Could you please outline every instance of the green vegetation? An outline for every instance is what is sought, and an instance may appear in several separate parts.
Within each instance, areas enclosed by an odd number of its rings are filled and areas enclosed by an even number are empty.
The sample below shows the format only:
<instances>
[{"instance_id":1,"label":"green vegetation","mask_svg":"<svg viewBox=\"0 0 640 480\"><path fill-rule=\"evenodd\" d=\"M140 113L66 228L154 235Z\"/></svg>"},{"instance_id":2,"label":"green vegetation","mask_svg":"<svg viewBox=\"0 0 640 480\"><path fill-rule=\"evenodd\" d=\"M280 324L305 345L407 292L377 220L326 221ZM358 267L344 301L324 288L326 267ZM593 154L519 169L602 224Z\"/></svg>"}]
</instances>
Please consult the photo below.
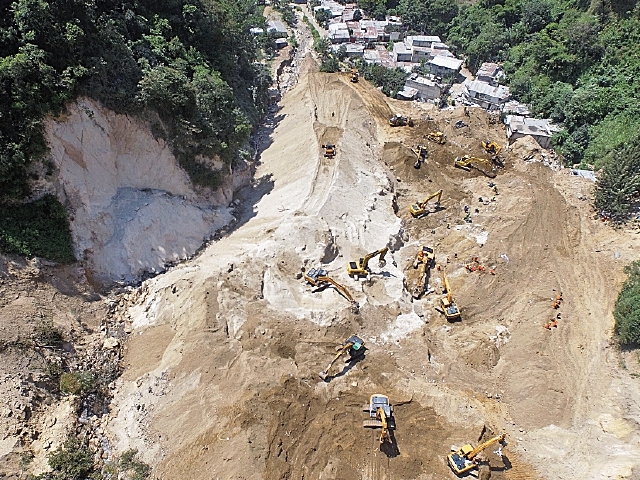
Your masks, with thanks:
<instances>
[{"instance_id":1,"label":"green vegetation","mask_svg":"<svg viewBox=\"0 0 640 480\"><path fill-rule=\"evenodd\" d=\"M39 256L63 263L75 261L67 216L63 207L54 196L47 196L39 200L30 203L19 205L0 204L0 251L15 253L27 256Z\"/></svg>"},{"instance_id":2,"label":"green vegetation","mask_svg":"<svg viewBox=\"0 0 640 480\"><path fill-rule=\"evenodd\" d=\"M59 387L61 392L67 394L76 395L89 393L95 389L96 385L96 378L89 372L77 372L69 373L68 372L60 374Z\"/></svg>"},{"instance_id":3,"label":"green vegetation","mask_svg":"<svg viewBox=\"0 0 640 480\"><path fill-rule=\"evenodd\" d=\"M104 2L20 0L0 3L0 83L0 182L0 201L25 198L29 193L29 166L48 153L43 135L42 120L48 114L61 113L66 103L80 95L88 95L114 110L156 119L154 131L169 141L181 162L198 184L215 185L219 179L207 179L207 167L195 161L201 155L218 155L228 163L232 162L237 150L264 112L268 99L267 90L270 80L266 70L256 63L259 43L249 32L249 27L264 27L265 21L254 0L174 0L167 2L153 2L148 0Z\"/></svg>"},{"instance_id":4,"label":"green vegetation","mask_svg":"<svg viewBox=\"0 0 640 480\"><path fill-rule=\"evenodd\" d=\"M70 437L63 446L52 453L48 461L52 471L31 478L35 480L97 480L102 477L95 467L92 454L87 447L74 437Z\"/></svg>"},{"instance_id":5,"label":"green vegetation","mask_svg":"<svg viewBox=\"0 0 640 480\"><path fill-rule=\"evenodd\" d=\"M150 467L136 458L138 452L134 449L130 449L122 454L119 461L119 466L120 472L123 472L127 474L126 478L130 480L143 480L149 477L150 471Z\"/></svg>"},{"instance_id":6,"label":"green vegetation","mask_svg":"<svg viewBox=\"0 0 640 480\"><path fill-rule=\"evenodd\" d=\"M614 311L615 325L615 333L618 340L621 345L636 345L640 344L640 260L625 267L625 272L628 276L619 294L616 302Z\"/></svg>"}]
</instances>

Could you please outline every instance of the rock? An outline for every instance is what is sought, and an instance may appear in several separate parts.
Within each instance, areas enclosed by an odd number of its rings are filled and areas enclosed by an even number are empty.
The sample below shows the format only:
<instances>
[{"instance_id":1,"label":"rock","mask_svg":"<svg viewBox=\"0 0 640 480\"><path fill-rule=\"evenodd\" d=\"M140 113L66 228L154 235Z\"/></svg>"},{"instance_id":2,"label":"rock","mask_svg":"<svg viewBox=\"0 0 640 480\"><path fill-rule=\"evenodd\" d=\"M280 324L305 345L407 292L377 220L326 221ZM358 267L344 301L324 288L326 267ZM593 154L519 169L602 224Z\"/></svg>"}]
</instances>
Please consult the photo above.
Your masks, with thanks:
<instances>
[{"instance_id":1,"label":"rock","mask_svg":"<svg viewBox=\"0 0 640 480\"><path fill-rule=\"evenodd\" d=\"M116 348L119 346L119 342L117 338L111 337L107 337L103 342L103 349L107 350L111 350Z\"/></svg>"}]
</instances>

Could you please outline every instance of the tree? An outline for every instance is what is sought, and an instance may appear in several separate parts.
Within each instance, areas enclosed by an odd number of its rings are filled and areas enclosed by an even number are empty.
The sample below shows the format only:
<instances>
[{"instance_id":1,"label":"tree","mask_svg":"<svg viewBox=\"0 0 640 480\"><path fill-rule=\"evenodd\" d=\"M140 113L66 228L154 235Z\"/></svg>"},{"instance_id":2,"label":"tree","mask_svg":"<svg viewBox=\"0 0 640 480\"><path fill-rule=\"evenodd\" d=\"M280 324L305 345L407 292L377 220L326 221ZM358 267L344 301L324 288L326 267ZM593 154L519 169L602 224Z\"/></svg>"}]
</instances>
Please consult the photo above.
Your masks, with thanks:
<instances>
[{"instance_id":1,"label":"tree","mask_svg":"<svg viewBox=\"0 0 640 480\"><path fill-rule=\"evenodd\" d=\"M619 293L614 309L615 327L615 334L620 344L625 345L636 345L640 344L640 260L627 265L624 270L628 277Z\"/></svg>"},{"instance_id":2,"label":"tree","mask_svg":"<svg viewBox=\"0 0 640 480\"><path fill-rule=\"evenodd\" d=\"M551 22L552 18L550 4L544 0L526 0L522 5L522 22L527 29L528 33L533 33L538 32Z\"/></svg>"},{"instance_id":3,"label":"tree","mask_svg":"<svg viewBox=\"0 0 640 480\"><path fill-rule=\"evenodd\" d=\"M357 9L356 9L353 14L353 19L354 21L358 21L362 20L363 16L361 10Z\"/></svg>"},{"instance_id":4,"label":"tree","mask_svg":"<svg viewBox=\"0 0 640 480\"><path fill-rule=\"evenodd\" d=\"M333 17L330 11L326 9L322 8L318 10L317 10L315 14L316 22L317 20L318 24L324 28L327 28L329 20Z\"/></svg>"}]
</instances>

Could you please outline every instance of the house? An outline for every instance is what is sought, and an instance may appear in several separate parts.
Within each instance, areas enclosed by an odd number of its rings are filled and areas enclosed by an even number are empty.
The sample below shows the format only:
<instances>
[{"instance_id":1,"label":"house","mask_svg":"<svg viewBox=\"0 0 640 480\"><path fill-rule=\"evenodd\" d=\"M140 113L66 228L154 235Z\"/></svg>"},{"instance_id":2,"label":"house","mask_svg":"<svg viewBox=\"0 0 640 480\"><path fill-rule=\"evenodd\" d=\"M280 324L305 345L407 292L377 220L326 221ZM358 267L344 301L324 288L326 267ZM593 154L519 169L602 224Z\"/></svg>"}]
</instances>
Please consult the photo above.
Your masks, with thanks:
<instances>
[{"instance_id":1,"label":"house","mask_svg":"<svg viewBox=\"0 0 640 480\"><path fill-rule=\"evenodd\" d=\"M402 100L406 100L410 101L416 99L418 95L418 90L415 88L409 87L405 85L402 90L398 91L396 95L396 98Z\"/></svg>"},{"instance_id":2,"label":"house","mask_svg":"<svg viewBox=\"0 0 640 480\"><path fill-rule=\"evenodd\" d=\"M350 35L349 30L346 23L333 23L329 25L329 34L328 36L332 43L345 43L350 41Z\"/></svg>"},{"instance_id":3,"label":"house","mask_svg":"<svg viewBox=\"0 0 640 480\"><path fill-rule=\"evenodd\" d=\"M403 42L394 43L393 48L392 57L395 62L411 62L412 58L413 52L411 48L407 48L407 45Z\"/></svg>"},{"instance_id":4,"label":"house","mask_svg":"<svg viewBox=\"0 0 640 480\"><path fill-rule=\"evenodd\" d=\"M296 4L306 4L307 2L307 0L293 0L293 3Z\"/></svg>"},{"instance_id":5,"label":"house","mask_svg":"<svg viewBox=\"0 0 640 480\"><path fill-rule=\"evenodd\" d=\"M476 80L484 82L489 84L493 86L498 86L499 80L505 76L503 70L498 64L494 63L484 62L479 69L476 74Z\"/></svg>"},{"instance_id":6,"label":"house","mask_svg":"<svg viewBox=\"0 0 640 480\"><path fill-rule=\"evenodd\" d=\"M413 35L415 36L408 36L405 38L405 42L408 46L419 47L423 47L430 48L436 43L441 43L441 39L437 36Z\"/></svg>"},{"instance_id":7,"label":"house","mask_svg":"<svg viewBox=\"0 0 640 480\"><path fill-rule=\"evenodd\" d=\"M433 59L428 62L429 69L431 74L441 77L457 77L463 64L463 60L459 60L454 57L450 57L441 55L436 55Z\"/></svg>"},{"instance_id":8,"label":"house","mask_svg":"<svg viewBox=\"0 0 640 480\"><path fill-rule=\"evenodd\" d=\"M551 124L550 119L538 119L516 115L509 115L504 119L507 126L507 135L510 145L519 138L529 135L543 148L549 148L551 145L551 139L552 135L560 130L558 126Z\"/></svg>"},{"instance_id":9,"label":"house","mask_svg":"<svg viewBox=\"0 0 640 480\"><path fill-rule=\"evenodd\" d=\"M287 39L283 38L277 38L275 41L276 48L279 49L286 48L284 47L288 46L288 42Z\"/></svg>"},{"instance_id":10,"label":"house","mask_svg":"<svg viewBox=\"0 0 640 480\"><path fill-rule=\"evenodd\" d=\"M463 93L467 100L489 110L501 108L510 98L509 88L504 86L493 86L485 82L475 80L467 83L465 83Z\"/></svg>"},{"instance_id":11,"label":"house","mask_svg":"<svg viewBox=\"0 0 640 480\"><path fill-rule=\"evenodd\" d=\"M405 87L409 88L413 88L418 91L417 96L423 100L430 100L439 98L442 92L441 86L435 82L416 73L412 73L405 83Z\"/></svg>"},{"instance_id":12,"label":"house","mask_svg":"<svg viewBox=\"0 0 640 480\"><path fill-rule=\"evenodd\" d=\"M288 37L288 33L287 29L283 23L279 21L271 20L267 22L267 32L273 33L277 38L284 38Z\"/></svg>"},{"instance_id":13,"label":"house","mask_svg":"<svg viewBox=\"0 0 640 480\"><path fill-rule=\"evenodd\" d=\"M254 28L250 28L250 33L253 35L260 35L264 33L264 31L262 28L256 27L252 27Z\"/></svg>"},{"instance_id":14,"label":"house","mask_svg":"<svg viewBox=\"0 0 640 480\"><path fill-rule=\"evenodd\" d=\"M339 45L332 45L332 50L337 53L339 49L343 47L346 49L346 53L347 57L354 58L359 58L364 57L364 45L352 43L343 43Z\"/></svg>"}]
</instances>

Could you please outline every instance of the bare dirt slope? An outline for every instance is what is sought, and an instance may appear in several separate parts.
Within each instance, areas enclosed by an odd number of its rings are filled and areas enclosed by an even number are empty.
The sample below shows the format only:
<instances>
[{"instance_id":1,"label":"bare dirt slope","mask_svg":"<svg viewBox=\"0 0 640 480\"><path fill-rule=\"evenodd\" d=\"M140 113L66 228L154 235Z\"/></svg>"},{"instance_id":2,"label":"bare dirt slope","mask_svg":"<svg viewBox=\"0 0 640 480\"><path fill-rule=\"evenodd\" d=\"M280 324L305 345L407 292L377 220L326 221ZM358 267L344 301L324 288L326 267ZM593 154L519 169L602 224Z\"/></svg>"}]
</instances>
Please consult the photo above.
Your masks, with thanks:
<instances>
[{"instance_id":1,"label":"bare dirt slope","mask_svg":"<svg viewBox=\"0 0 640 480\"><path fill-rule=\"evenodd\" d=\"M482 478L503 479L633 478L640 459L638 439L638 385L618 364L618 354L610 344L613 305L622 277L622 266L635 258L639 238L594 220L586 199L592 184L523 158L533 147L525 145L504 153L505 165L494 180L498 195L482 174L453 168L453 157L466 153L481 155L479 140L503 138L503 130L479 110L437 112L390 101L367 82L350 83L348 74L321 74L308 58L295 87L284 96L258 167L255 186L239 196L248 207L237 228L210 245L199 257L145 283L132 299L128 314L135 330L127 346L127 367L115 398L108 429L115 450L136 447L154 467L157 478L452 479L444 458L452 446L476 441L486 425L491 433L507 431L509 444L500 458L488 448ZM446 268L463 320L449 325L436 309L443 288L437 270L429 281L435 292L415 301L404 286L414 277L410 264L420 244L434 247L438 264ZM362 428L362 406L372 393L385 393L397 407L393 446L379 450L376 433ZM341 342L356 331L369 347L364 361L338 365L329 383L317 378ZM350 290L361 308L355 315L348 302L333 289L315 292L300 279L301 267L321 266ZM386 267L372 260L370 278L360 282L347 277L345 263L389 244ZM424 135L433 128L445 131L450 138L445 146L429 144L429 160L420 170L414 169L410 146L426 142ZM444 208L418 220L409 216L408 205L442 187ZM400 109L418 119L416 128L389 128L388 116ZM336 158L324 159L320 145L328 140L338 146ZM469 272L463 267L475 256L488 270ZM553 298L561 291L564 299L559 310L552 309ZM560 311L557 328L542 327ZM462 118L471 126L455 130L454 122ZM471 223L464 220L464 205L469 206Z\"/></svg>"}]
</instances>

